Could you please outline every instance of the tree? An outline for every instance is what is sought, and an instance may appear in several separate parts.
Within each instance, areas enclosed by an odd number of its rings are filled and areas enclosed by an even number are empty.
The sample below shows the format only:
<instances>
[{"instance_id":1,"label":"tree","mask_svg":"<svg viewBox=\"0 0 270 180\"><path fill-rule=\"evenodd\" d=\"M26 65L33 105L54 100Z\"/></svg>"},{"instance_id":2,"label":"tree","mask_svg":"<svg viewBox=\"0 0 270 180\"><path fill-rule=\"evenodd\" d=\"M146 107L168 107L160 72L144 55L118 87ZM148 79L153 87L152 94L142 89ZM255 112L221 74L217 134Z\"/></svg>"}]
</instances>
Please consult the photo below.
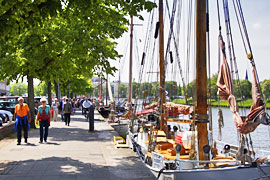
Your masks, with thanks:
<instances>
[{"instance_id":1,"label":"tree","mask_svg":"<svg viewBox=\"0 0 270 180\"><path fill-rule=\"evenodd\" d=\"M177 82L173 81L166 81L165 84L166 90L168 93L168 95L171 99L173 96L177 96L178 94L178 89Z\"/></svg>"},{"instance_id":2,"label":"tree","mask_svg":"<svg viewBox=\"0 0 270 180\"><path fill-rule=\"evenodd\" d=\"M28 80L28 93L29 105L32 118L34 120L34 92L33 79L37 78L49 84L57 80L65 87L69 87L73 79L80 79L79 75L88 74L93 74L93 72L105 72L111 74L115 69L110 66L108 59L117 59L119 56L115 49L116 43L112 40L119 38L127 29L126 25L128 24L127 15L136 16L140 17L139 12L143 10L150 10L156 5L150 1L142 0L128 2L120 0L106 0L86 1L84 0L68 1L56 0L26 1L15 0L11 2L5 1L0 4L0 26L2 31L0 39L0 76L2 79L7 78L11 80L26 76ZM33 120L31 125L34 126Z\"/></svg>"},{"instance_id":3,"label":"tree","mask_svg":"<svg viewBox=\"0 0 270 180\"><path fill-rule=\"evenodd\" d=\"M144 98L148 96L152 96L153 95L152 92L152 83L146 82L145 82L141 84L140 89L140 93L142 94L142 98Z\"/></svg>"},{"instance_id":4,"label":"tree","mask_svg":"<svg viewBox=\"0 0 270 180\"><path fill-rule=\"evenodd\" d=\"M239 87L238 82L236 79L234 82L233 80L234 86L234 93L235 97L242 99L243 97L243 99L247 99L252 97L251 92L252 87L252 83L248 80L242 80L240 81L240 85Z\"/></svg>"},{"instance_id":5,"label":"tree","mask_svg":"<svg viewBox=\"0 0 270 180\"><path fill-rule=\"evenodd\" d=\"M122 84L120 84L119 91L120 97L123 98L127 98L128 88L126 85Z\"/></svg>"},{"instance_id":6,"label":"tree","mask_svg":"<svg viewBox=\"0 0 270 180\"><path fill-rule=\"evenodd\" d=\"M218 98L217 93L218 89L216 84L217 82L218 77L218 73L217 73L213 75L208 82L209 83L211 83L207 85L210 87L210 98L212 99L216 99L217 101L217 96Z\"/></svg>"},{"instance_id":7,"label":"tree","mask_svg":"<svg viewBox=\"0 0 270 180\"><path fill-rule=\"evenodd\" d=\"M266 99L269 99L270 97L270 80L264 80L261 85L263 95L264 95Z\"/></svg>"},{"instance_id":8,"label":"tree","mask_svg":"<svg viewBox=\"0 0 270 180\"><path fill-rule=\"evenodd\" d=\"M152 87L151 94L157 98L155 99L159 99L157 97L161 96L160 95L160 86L159 82L153 82L152 85L153 83Z\"/></svg>"},{"instance_id":9,"label":"tree","mask_svg":"<svg viewBox=\"0 0 270 180\"><path fill-rule=\"evenodd\" d=\"M142 93L140 91L140 84L136 82L132 82L132 97L135 98L142 98L142 94L141 96Z\"/></svg>"},{"instance_id":10,"label":"tree","mask_svg":"<svg viewBox=\"0 0 270 180\"><path fill-rule=\"evenodd\" d=\"M16 83L12 84L10 89L11 95L16 96L22 96L26 94L27 92L27 85L23 83Z\"/></svg>"},{"instance_id":11,"label":"tree","mask_svg":"<svg viewBox=\"0 0 270 180\"><path fill-rule=\"evenodd\" d=\"M189 83L188 84L186 89L187 93L187 95L190 99L190 97L194 97L195 88L196 84L196 80L193 81Z\"/></svg>"},{"instance_id":12,"label":"tree","mask_svg":"<svg viewBox=\"0 0 270 180\"><path fill-rule=\"evenodd\" d=\"M34 88L35 96L46 96L48 92L48 88L46 83L45 82L41 82L36 86Z\"/></svg>"}]
</instances>

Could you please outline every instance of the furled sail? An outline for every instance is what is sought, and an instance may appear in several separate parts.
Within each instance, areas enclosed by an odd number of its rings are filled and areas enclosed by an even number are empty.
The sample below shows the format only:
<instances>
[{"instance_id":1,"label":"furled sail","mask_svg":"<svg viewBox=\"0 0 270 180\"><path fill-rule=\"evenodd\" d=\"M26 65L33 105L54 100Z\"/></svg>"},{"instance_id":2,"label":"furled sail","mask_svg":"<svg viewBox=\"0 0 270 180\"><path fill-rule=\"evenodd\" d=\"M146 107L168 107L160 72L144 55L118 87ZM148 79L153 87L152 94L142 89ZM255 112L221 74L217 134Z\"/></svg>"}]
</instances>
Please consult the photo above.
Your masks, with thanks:
<instances>
[{"instance_id":1,"label":"furled sail","mask_svg":"<svg viewBox=\"0 0 270 180\"><path fill-rule=\"evenodd\" d=\"M231 111L233 112L233 116L234 122L238 130L241 134L246 134L254 131L256 128L260 123L267 124L269 123L268 118L268 116L265 111L265 104L263 100L262 99L262 95L257 81L255 68L253 65L253 70L254 80L252 88L253 106L252 104L251 110L247 117L243 118L242 119L238 112L238 108L235 97L233 94L232 83L232 79L230 74L230 70L226 59L225 46L225 44L221 35L219 37L220 45L222 52L223 56L223 60L220 71L218 77L217 83L218 91L218 95L224 100L228 100L228 102L230 106Z\"/></svg>"}]
</instances>

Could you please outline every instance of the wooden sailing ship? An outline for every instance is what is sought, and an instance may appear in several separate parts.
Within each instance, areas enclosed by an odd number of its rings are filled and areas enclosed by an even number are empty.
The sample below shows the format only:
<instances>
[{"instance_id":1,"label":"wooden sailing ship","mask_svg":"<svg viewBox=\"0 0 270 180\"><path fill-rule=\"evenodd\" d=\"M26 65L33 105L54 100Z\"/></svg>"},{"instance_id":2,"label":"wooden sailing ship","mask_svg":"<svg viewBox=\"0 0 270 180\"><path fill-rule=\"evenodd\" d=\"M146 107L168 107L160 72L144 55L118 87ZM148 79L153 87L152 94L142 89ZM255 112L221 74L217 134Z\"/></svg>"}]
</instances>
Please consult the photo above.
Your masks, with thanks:
<instances>
[{"instance_id":1,"label":"wooden sailing ship","mask_svg":"<svg viewBox=\"0 0 270 180\"><path fill-rule=\"evenodd\" d=\"M196 1L196 98L196 102L193 107L189 106L173 105L166 104L165 99L164 47L163 0L159 0L159 49L160 71L160 101L151 106L146 110L138 112L133 115L130 112L131 123L129 135L132 143L132 148L136 151L140 158L153 173L160 179L215 179L265 179L270 178L270 157L263 157L257 160L251 157L253 154L246 149L243 140L237 150L237 153L233 153L230 145L226 144L223 149L219 150L209 137L208 126L209 121L207 101L207 68L206 55L207 49L206 45L207 17L207 0L202 0ZM250 133L260 124L264 124L269 125L270 121L265 111L265 104L262 99L258 83L257 74L254 61L252 55L248 56L253 66L254 81L253 88L253 98L254 104L251 109L251 113L246 117L240 117L235 99L233 95L230 71L226 59L225 47L221 35L219 39L221 48L223 55L223 61L217 84L220 97L227 100L234 115L234 120L240 134L240 142L243 135ZM169 127L168 122L182 123L190 125L190 130L179 133L177 127ZM176 116L179 114L184 114L189 115L190 119L171 118L168 116Z\"/></svg>"}]
</instances>

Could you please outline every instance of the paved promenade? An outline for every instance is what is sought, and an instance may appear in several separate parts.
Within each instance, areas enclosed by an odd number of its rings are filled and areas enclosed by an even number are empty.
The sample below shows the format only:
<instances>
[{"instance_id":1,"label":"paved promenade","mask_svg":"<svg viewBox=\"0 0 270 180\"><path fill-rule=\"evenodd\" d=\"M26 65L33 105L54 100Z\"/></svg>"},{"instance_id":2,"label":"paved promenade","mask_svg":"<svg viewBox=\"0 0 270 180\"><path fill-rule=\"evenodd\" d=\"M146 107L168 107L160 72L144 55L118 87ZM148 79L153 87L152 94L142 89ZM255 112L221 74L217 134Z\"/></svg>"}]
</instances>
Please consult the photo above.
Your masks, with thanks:
<instances>
[{"instance_id":1,"label":"paved promenade","mask_svg":"<svg viewBox=\"0 0 270 180\"><path fill-rule=\"evenodd\" d=\"M140 179L155 179L151 172L140 161L132 150L128 149L115 149L111 141L113 136L117 134L107 123L100 118L98 114L95 114L95 132L91 133L88 132L88 123L83 116L79 115L72 116L70 126L65 126L64 121L52 122L49 131L48 144L39 144L39 130L31 130L29 133L29 143L18 146L15 138L11 138L0 141L0 180L4 179L11 180L15 179L44 180L72 179L83 180L89 179L97 180Z\"/></svg>"}]
</instances>

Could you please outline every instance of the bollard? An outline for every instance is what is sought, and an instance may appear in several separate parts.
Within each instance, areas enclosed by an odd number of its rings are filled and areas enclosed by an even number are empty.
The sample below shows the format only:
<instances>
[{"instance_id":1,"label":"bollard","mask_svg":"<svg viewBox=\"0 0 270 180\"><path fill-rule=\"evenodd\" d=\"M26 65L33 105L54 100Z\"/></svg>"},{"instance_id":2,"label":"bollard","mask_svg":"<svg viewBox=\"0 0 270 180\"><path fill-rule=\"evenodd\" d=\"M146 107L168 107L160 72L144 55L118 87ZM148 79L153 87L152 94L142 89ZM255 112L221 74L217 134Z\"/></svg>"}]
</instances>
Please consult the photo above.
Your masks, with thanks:
<instances>
[{"instance_id":1,"label":"bollard","mask_svg":"<svg viewBox=\"0 0 270 180\"><path fill-rule=\"evenodd\" d=\"M91 105L88 112L88 116L89 128L89 132L94 132L94 109L95 109L94 105Z\"/></svg>"}]
</instances>

